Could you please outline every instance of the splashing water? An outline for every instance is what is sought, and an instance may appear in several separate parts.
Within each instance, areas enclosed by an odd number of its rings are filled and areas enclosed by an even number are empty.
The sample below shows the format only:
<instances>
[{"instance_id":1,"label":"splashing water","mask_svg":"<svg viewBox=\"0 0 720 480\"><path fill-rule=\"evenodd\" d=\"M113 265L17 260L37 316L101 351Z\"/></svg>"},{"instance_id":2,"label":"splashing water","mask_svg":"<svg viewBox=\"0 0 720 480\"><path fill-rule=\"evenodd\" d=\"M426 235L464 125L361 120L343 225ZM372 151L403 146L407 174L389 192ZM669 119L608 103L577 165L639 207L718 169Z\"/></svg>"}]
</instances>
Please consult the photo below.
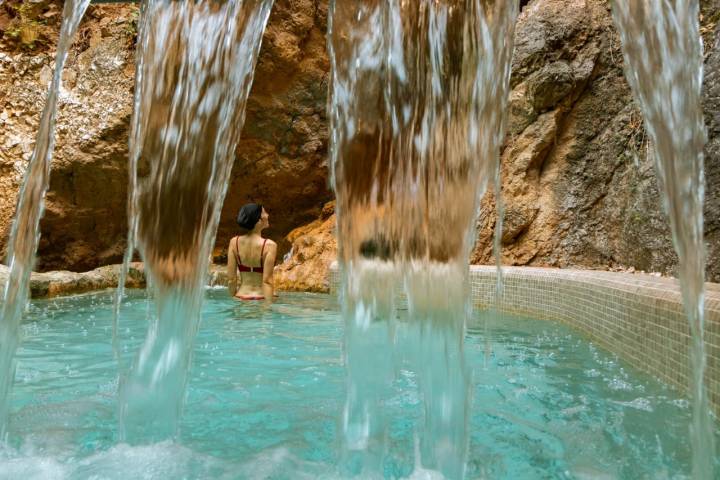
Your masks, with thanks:
<instances>
[{"instance_id":1,"label":"splashing water","mask_svg":"<svg viewBox=\"0 0 720 480\"><path fill-rule=\"evenodd\" d=\"M693 479L713 479L714 440L706 390L703 381L706 362L704 347L704 283L705 255L703 239L703 206L704 194L703 149L706 139L701 102L703 70L702 42L699 32L699 6L697 0L614 0L613 15L622 39L628 81L645 117L645 124L654 146L656 170L664 206L669 215L674 244L679 258L679 274L683 298L692 336L691 359L692 372L691 393L694 413L691 428L691 441L693 449Z\"/></svg>"},{"instance_id":2,"label":"splashing water","mask_svg":"<svg viewBox=\"0 0 720 480\"><path fill-rule=\"evenodd\" d=\"M240 0L221 2L150 0L143 10L135 99L136 111L131 136L131 216L130 225L131 247L136 241L145 263L148 276L153 286L157 310L150 322L146 339L127 378L122 380L120 404L121 436L130 442L159 440L175 436L184 396L193 341L198 328L209 254L212 247L244 118L244 112L262 37L273 0Z\"/></svg>"},{"instance_id":3,"label":"splashing water","mask_svg":"<svg viewBox=\"0 0 720 480\"><path fill-rule=\"evenodd\" d=\"M40 234L39 223L44 211L44 198L49 184L50 168L54 146L56 108L61 85L61 76L69 49L80 22L91 0L65 0L63 18L56 56L54 72L40 121L36 142L18 198L18 202L9 242L8 263L10 270L4 292L0 322L0 439L5 436L9 404L9 396L15 372L13 360L20 338L19 327L28 298L30 277L33 267Z\"/></svg>"},{"instance_id":4,"label":"splashing water","mask_svg":"<svg viewBox=\"0 0 720 480\"><path fill-rule=\"evenodd\" d=\"M332 1L329 19L329 48L332 65L331 120L331 153L332 179L337 198L339 258L344 279L342 293L345 322L345 358L347 373L347 398L343 417L344 467L355 473L376 474L382 471L388 429L382 406L397 371L407 365L417 371L419 387L424 400L424 419L420 428L419 463L452 479L463 476L467 444L468 370L464 364L463 343L466 316L470 310L467 261L474 239L474 226L480 198L498 168L498 150L503 138L515 20L518 9L517 1L446 0L437 2L368 0L358 2ZM407 296L411 333L398 339L394 317L396 289Z\"/></svg>"}]
</instances>

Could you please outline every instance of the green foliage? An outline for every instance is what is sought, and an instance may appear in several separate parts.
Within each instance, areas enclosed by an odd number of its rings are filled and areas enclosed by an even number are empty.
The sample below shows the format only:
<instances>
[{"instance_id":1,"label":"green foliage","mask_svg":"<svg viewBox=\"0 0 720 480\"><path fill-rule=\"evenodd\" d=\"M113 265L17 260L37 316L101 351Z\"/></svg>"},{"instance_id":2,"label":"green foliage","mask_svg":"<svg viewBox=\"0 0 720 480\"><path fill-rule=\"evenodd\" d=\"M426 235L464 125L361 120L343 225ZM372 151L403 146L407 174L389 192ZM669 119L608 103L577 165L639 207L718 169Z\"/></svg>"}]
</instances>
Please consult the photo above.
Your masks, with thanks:
<instances>
[{"instance_id":1,"label":"green foliage","mask_svg":"<svg viewBox=\"0 0 720 480\"><path fill-rule=\"evenodd\" d=\"M46 20L42 16L48 4L44 2L31 2L28 0L23 0L16 2L8 2L7 7L13 17L4 31L4 37L14 41L22 47L30 50L35 49L38 43L43 43L43 30L46 24Z\"/></svg>"},{"instance_id":2,"label":"green foliage","mask_svg":"<svg viewBox=\"0 0 720 480\"><path fill-rule=\"evenodd\" d=\"M628 138L627 142L625 146L625 150L630 157L635 158L645 158L648 139L644 124L642 115L639 110L633 111L627 124Z\"/></svg>"},{"instance_id":3,"label":"green foliage","mask_svg":"<svg viewBox=\"0 0 720 480\"><path fill-rule=\"evenodd\" d=\"M125 26L125 30L128 35L135 41L138 33L139 13L139 9L135 9L131 12L129 20Z\"/></svg>"},{"instance_id":4,"label":"green foliage","mask_svg":"<svg viewBox=\"0 0 720 480\"><path fill-rule=\"evenodd\" d=\"M638 209L636 210L631 210L628 216L628 221L638 226L638 228L643 228L648 225L649 225L651 220L651 216L646 212Z\"/></svg>"}]
</instances>

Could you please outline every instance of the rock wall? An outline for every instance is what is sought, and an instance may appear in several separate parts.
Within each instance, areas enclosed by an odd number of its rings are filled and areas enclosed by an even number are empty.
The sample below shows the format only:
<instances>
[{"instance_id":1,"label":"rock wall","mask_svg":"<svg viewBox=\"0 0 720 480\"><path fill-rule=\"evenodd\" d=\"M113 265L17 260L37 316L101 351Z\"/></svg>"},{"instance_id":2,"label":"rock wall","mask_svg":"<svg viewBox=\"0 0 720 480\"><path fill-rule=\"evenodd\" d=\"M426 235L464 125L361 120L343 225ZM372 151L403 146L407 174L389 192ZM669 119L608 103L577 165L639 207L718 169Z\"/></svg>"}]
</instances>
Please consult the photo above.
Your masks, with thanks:
<instances>
[{"instance_id":1,"label":"rock wall","mask_svg":"<svg viewBox=\"0 0 720 480\"><path fill-rule=\"evenodd\" d=\"M280 290L293 290L323 292L328 292L330 287L328 274L331 264L336 260L337 246L335 231L336 218L334 214L335 201L325 204L320 218L308 224L293 230L286 238L291 242L292 247L286 259L275 269L274 278L275 287Z\"/></svg>"},{"instance_id":2,"label":"rock wall","mask_svg":"<svg viewBox=\"0 0 720 480\"><path fill-rule=\"evenodd\" d=\"M501 260L507 265L520 265L633 270L673 274L677 262L666 216L662 211L649 145L642 119L624 76L621 43L611 18L609 1L601 0L533 0L525 3L517 25L507 139L502 151L502 191L505 207ZM706 152L706 242L708 249L708 279L720 283L720 86L720 36L714 32L720 13L720 1L701 1L703 31L706 49L705 111L710 140ZM471 257L472 264L494 264L493 243L496 214L494 191L484 197L478 223L478 240ZM310 247L303 248L306 236L311 246L324 229L317 223L314 229L293 233L295 257L284 264L281 276L294 269L324 271L328 263Z\"/></svg>"},{"instance_id":3,"label":"rock wall","mask_svg":"<svg viewBox=\"0 0 720 480\"><path fill-rule=\"evenodd\" d=\"M127 156L127 134L132 108L132 89L134 81L134 63L133 44L135 7L90 7L67 62L57 116L56 145L44 218L41 222L42 233L37 267L41 270L58 269L86 270L121 259L126 236ZM0 168L3 187L0 196L0 222L3 251L8 237L18 189L35 141L37 126L54 66L55 45L60 23L61 2L37 2L34 23L44 22L44 31L34 45L12 41L5 24L2 46L0 82L0 116L5 121L0 133ZM5 16L22 2L9 2L1 7Z\"/></svg>"},{"instance_id":4,"label":"rock wall","mask_svg":"<svg viewBox=\"0 0 720 480\"><path fill-rule=\"evenodd\" d=\"M634 103L622 69L623 61L619 37L612 23L609 3L601 0L592 1L534 0L524 9L519 20L513 68L510 125L507 144L502 156L503 190L506 205L502 255L504 263L515 265L613 267L672 273L677 262L671 241L667 218L661 210L650 146L643 126L641 114ZM711 101L718 51L710 40L708 46L705 114L711 127L706 161L707 185L706 234L709 252L708 273L711 280L720 281L720 263L713 261L720 253L718 198L718 154L713 150L718 140L715 118L720 110ZM475 263L490 263L494 228L494 201L490 196L485 199L478 244L473 256ZM712 40L712 20L717 18L717 2L704 2L704 22L707 39Z\"/></svg>"},{"instance_id":5,"label":"rock wall","mask_svg":"<svg viewBox=\"0 0 720 480\"><path fill-rule=\"evenodd\" d=\"M329 62L326 51L327 0L276 0L263 41L252 91L247 104L246 120L218 233L217 255L221 261L230 239L236 232L235 216L242 205L249 201L263 203L270 215L270 227L265 233L278 242L280 256L289 250L290 242L284 238L294 228L313 221L321 214L324 204L333 198L328 186L326 97L327 99Z\"/></svg>"},{"instance_id":6,"label":"rock wall","mask_svg":"<svg viewBox=\"0 0 720 480\"><path fill-rule=\"evenodd\" d=\"M720 282L720 29L716 23L720 20L720 0L704 1L705 35L706 55L703 105L709 140L705 150L706 201L705 206L705 237L707 249L708 280L715 282Z\"/></svg>"},{"instance_id":7,"label":"rock wall","mask_svg":"<svg viewBox=\"0 0 720 480\"><path fill-rule=\"evenodd\" d=\"M64 88L59 104L56 146L38 256L37 270L67 269L81 271L121 261L126 244L127 164L128 141L134 79L134 44L138 11L135 5L92 5L86 14L66 66ZM246 122L220 224L216 254L219 261L224 261L224 248L236 231L234 219L239 207L247 201L264 202L271 215L271 228L267 233L280 244L281 254L291 247L285 236L294 228L319 216L325 203L332 198L327 185L327 133L325 107L329 66L324 45L328 3L317 0L277 0L265 34L253 89L248 102ZM18 30L20 1L10 1L0 6L0 122L0 139L0 248L5 252L17 195L26 164L29 160L54 61L54 47L60 24L61 1L34 1L33 20L24 22L39 29L32 44L10 34Z\"/></svg>"},{"instance_id":8,"label":"rock wall","mask_svg":"<svg viewBox=\"0 0 720 480\"><path fill-rule=\"evenodd\" d=\"M661 210L647 137L623 75L620 45L607 0L532 0L524 4L517 28L508 137L502 155L505 226L503 237L503 261L508 264L600 268L625 268L672 273L676 263L666 219ZM280 243L282 253L295 246L287 261L278 271L278 282L285 287L322 290L322 275L334 253L332 206L322 207L333 198L327 187L327 119L325 113L329 66L325 46L328 0L277 0L265 35L245 125L219 229L215 259L224 261L224 247L235 232L234 215L245 201L264 202L271 215L270 236ZM119 261L126 244L127 138L131 112L137 8L131 6L91 6L68 62L58 121L57 145L39 253L38 269L84 270ZM19 183L30 153L51 69L61 1L32 2L39 20L32 35L18 28L18 0L9 0L0 7L0 183L0 246L4 249ZM715 44L715 24L720 14L717 0L703 0L703 26L707 48L705 106L710 138L706 155L708 268L709 278L720 282L720 91L720 46ZM472 262L492 263L495 205L491 193L484 200Z\"/></svg>"}]
</instances>

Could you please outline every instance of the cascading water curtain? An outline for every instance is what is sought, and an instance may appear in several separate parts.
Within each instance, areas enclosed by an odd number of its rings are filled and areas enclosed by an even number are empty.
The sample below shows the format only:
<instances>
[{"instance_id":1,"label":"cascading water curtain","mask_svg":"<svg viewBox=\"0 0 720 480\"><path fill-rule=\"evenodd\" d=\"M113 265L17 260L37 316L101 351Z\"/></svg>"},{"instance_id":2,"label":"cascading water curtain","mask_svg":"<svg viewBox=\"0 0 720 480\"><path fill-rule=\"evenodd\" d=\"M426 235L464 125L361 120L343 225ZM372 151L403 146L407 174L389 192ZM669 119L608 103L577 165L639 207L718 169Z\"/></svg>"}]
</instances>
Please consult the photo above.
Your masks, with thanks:
<instances>
[{"instance_id":1,"label":"cascading water curtain","mask_svg":"<svg viewBox=\"0 0 720 480\"><path fill-rule=\"evenodd\" d=\"M54 148L55 124L58 97L61 86L62 73L69 49L80 22L91 0L66 0L64 4L62 25L56 54L54 74L50 84L47 99L40 120L36 142L18 198L16 213L9 241L8 262L10 270L5 288L0 316L0 439L5 438L9 411L9 397L15 373L14 357L20 341L20 324L28 299L30 278L40 235L39 223L44 211L44 198L49 185L50 167Z\"/></svg>"},{"instance_id":2,"label":"cascading water curtain","mask_svg":"<svg viewBox=\"0 0 720 480\"><path fill-rule=\"evenodd\" d=\"M130 141L131 161L130 244L137 243L153 287L157 312L150 320L147 337L127 377L120 379L121 439L132 442L150 442L175 436L184 398L193 343L199 324L208 263L244 119L244 113L263 33L273 0L184 1L150 0L143 7L136 82L135 114Z\"/></svg>"},{"instance_id":3,"label":"cascading water curtain","mask_svg":"<svg viewBox=\"0 0 720 480\"><path fill-rule=\"evenodd\" d=\"M503 141L517 1L457 0L380 0L348 1L331 1L329 43L332 71L330 108L332 181L337 197L339 257L343 278L342 297L345 326L344 354L347 372L347 398L342 420L343 466L350 474L380 475L394 464L388 413L394 382L409 369L423 399L423 410L418 426L418 468L435 470L450 478L462 478L465 470L470 373L464 362L463 346L466 318L471 309L468 284L468 258L475 239L475 224L479 201L498 168L500 146ZM408 315L397 321L395 300L399 292L407 297Z\"/></svg>"},{"instance_id":4,"label":"cascading water curtain","mask_svg":"<svg viewBox=\"0 0 720 480\"><path fill-rule=\"evenodd\" d=\"M656 171L664 207L669 215L674 244L679 258L679 274L683 298L691 332L691 393L693 409L691 432L693 479L713 479L715 453L712 420L709 412L707 391L703 382L706 362L704 347L704 288L705 254L703 230L704 175L703 170L703 150L706 140L702 108L703 53L699 27L699 0L613 0L613 15L622 39L626 74L633 93L644 115L645 125L654 148Z\"/></svg>"}]
</instances>

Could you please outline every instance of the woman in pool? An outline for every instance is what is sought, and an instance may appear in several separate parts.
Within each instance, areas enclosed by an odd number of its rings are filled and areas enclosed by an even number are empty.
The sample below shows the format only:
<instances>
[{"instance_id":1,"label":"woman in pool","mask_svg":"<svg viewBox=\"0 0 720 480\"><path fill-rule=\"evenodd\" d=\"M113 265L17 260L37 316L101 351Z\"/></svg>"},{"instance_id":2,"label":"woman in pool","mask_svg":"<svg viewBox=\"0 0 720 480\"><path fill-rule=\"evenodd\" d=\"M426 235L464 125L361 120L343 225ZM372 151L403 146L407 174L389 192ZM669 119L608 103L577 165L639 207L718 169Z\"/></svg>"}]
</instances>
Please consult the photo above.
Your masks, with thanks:
<instances>
[{"instance_id":1,"label":"woman in pool","mask_svg":"<svg viewBox=\"0 0 720 480\"><path fill-rule=\"evenodd\" d=\"M273 271L276 258L277 247L276 243L261 236L261 231L269 226L269 215L261 205L251 203L243 206L240 210L236 221L244 233L231 239L228 249L228 262L227 271L229 295L241 300L264 300L271 301L273 297Z\"/></svg>"}]
</instances>

